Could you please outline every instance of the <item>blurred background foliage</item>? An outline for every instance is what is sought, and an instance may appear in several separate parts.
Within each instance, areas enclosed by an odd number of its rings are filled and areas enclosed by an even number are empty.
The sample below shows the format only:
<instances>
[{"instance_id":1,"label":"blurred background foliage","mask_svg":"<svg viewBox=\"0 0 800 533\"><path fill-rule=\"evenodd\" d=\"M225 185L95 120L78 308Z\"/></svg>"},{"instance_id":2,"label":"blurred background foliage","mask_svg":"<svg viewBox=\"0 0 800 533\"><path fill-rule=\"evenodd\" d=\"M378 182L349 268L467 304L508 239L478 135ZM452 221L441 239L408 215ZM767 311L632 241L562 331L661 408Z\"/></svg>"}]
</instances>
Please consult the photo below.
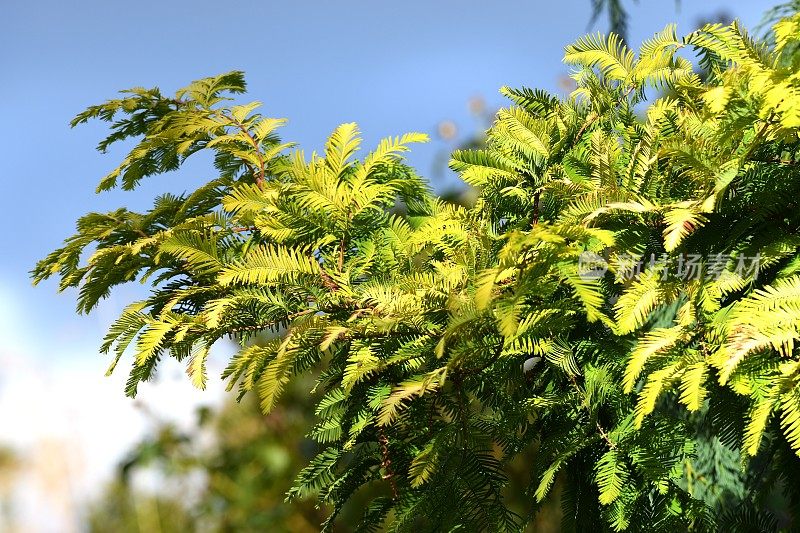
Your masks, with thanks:
<instances>
[{"instance_id":1,"label":"blurred background foliage","mask_svg":"<svg viewBox=\"0 0 800 533\"><path fill-rule=\"evenodd\" d=\"M305 382L306 387L294 386L283 406L268 417L261 415L256 401L249 397L238 403L232 400L216 411L206 408L198 409L194 427L183 431L171 423L158 423L153 436L139 443L121 463L117 476L99 500L92 504L88 516L89 530L97 532L116 531L128 532L149 531L256 531L295 532L316 531L326 515L324 509L316 509L312 502L287 505L282 502L293 477L315 454L315 443L303 436L313 424L313 403L307 392L311 387Z\"/></svg>"},{"instance_id":2,"label":"blurred background foliage","mask_svg":"<svg viewBox=\"0 0 800 533\"><path fill-rule=\"evenodd\" d=\"M10 498L16 474L20 466L18 458L14 451L7 447L0 445L0 531L2 531L12 523L13 518Z\"/></svg>"},{"instance_id":3,"label":"blurred background foliage","mask_svg":"<svg viewBox=\"0 0 800 533\"><path fill-rule=\"evenodd\" d=\"M293 384L287 392L286 400L267 417L260 413L257 400L247 395L240 404L230 399L219 411L203 407L196 412L196 424L186 432L171 423L157 423L153 435L139 443L120 465L116 477L90 506L87 516L87 527L90 532L103 533L112 531L125 533L195 531L237 532L242 531L267 531L279 533L316 532L331 509L317 508L315 498L285 503L284 499L294 477L317 452L316 443L304 436L314 424L313 408L318 399L308 393L314 381L310 379ZM516 512L522 512L530 506L525 491L528 484L528 472L535 450L531 449L512 465L506 497ZM540 514L533 530L545 533L558 531L561 519L557 488ZM353 531L346 525L360 522L363 502L378 495L361 492L342 512L336 531Z\"/></svg>"}]
</instances>

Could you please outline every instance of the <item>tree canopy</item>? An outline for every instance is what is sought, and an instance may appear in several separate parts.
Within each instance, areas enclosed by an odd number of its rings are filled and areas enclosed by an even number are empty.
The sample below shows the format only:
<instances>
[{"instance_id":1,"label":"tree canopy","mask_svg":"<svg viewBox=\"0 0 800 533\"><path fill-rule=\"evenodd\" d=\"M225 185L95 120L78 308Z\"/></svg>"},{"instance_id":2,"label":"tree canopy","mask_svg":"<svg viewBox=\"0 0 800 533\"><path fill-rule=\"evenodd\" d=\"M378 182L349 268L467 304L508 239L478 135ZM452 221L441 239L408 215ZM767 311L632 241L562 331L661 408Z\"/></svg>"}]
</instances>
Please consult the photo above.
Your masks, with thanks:
<instances>
[{"instance_id":1,"label":"tree canopy","mask_svg":"<svg viewBox=\"0 0 800 533\"><path fill-rule=\"evenodd\" d=\"M197 80L169 97L157 89L134 88L75 117L73 125L97 118L111 124L100 150L123 140L135 144L119 166L102 179L97 190L134 189L142 180L174 171L196 152L211 153L217 177L189 194L159 196L148 212L89 213L77 221L77 232L33 269L35 283L56 276L62 289L78 288L78 312L89 312L118 285L138 279L153 286L149 298L129 304L109 330L101 350L113 354L112 371L125 353L133 354L127 394L153 376L164 356L184 361L190 381L203 389L209 348L229 336L242 345L223 373L231 389L256 394L265 413L273 409L287 385L299 375L313 374L318 424L309 430L321 448L288 491L288 499L315 497L333 507L324 528L331 528L344 504L368 486L379 489L364 507L361 530L520 530L559 484L564 529L675 531L796 525L800 511L800 360L795 342L800 336L800 183L797 159L800 118L800 14L777 22L770 40L755 40L737 23L708 25L680 39L670 25L633 52L615 35L587 35L565 49L578 88L561 98L536 89L501 89L513 104L497 113L484 149L455 151L450 167L481 193L473 208L442 202L402 156L426 136L415 132L384 140L363 156L357 125L342 124L329 136L323 153L307 155L277 135L284 120L263 116L258 102L238 106L230 98L246 91L242 72ZM521 456L528 458L528 509L520 514L506 505L509 464ZM251 342L266 331L272 334L266 343ZM696 54L700 71L686 56Z\"/></svg>"}]
</instances>

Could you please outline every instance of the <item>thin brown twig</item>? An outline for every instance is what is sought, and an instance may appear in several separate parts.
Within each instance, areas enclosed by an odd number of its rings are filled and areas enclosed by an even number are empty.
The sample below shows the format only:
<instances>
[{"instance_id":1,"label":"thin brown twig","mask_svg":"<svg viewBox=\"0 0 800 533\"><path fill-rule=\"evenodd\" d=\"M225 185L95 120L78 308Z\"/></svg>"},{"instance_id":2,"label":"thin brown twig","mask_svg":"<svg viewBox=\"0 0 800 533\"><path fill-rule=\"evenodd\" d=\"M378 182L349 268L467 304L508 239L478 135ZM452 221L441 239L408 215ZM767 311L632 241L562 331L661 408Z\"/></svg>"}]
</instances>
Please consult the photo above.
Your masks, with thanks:
<instances>
[{"instance_id":1,"label":"thin brown twig","mask_svg":"<svg viewBox=\"0 0 800 533\"><path fill-rule=\"evenodd\" d=\"M608 445L611 449L616 449L616 444L611 441L606 430L601 425L598 420L595 420L595 424L599 433L602 438ZM570 375L570 380L577 393L582 397L583 393L575 380L574 376ZM582 402L580 403L583 408L591 417L591 412L589 408Z\"/></svg>"},{"instance_id":2,"label":"thin brown twig","mask_svg":"<svg viewBox=\"0 0 800 533\"><path fill-rule=\"evenodd\" d=\"M222 113L219 115L228 120L247 136L255 151L259 164L258 175L255 176L256 184L260 190L262 189L266 174L265 169L265 160L258 143L254 137L246 127L232 116Z\"/></svg>"},{"instance_id":3,"label":"thin brown twig","mask_svg":"<svg viewBox=\"0 0 800 533\"><path fill-rule=\"evenodd\" d=\"M573 141L572 146L573 146L579 142L582 136L591 124L592 125L600 116L598 113L592 112L577 133ZM630 85L617 101L617 105L621 104L623 100L626 100L627 98L635 88L635 85Z\"/></svg>"},{"instance_id":4,"label":"thin brown twig","mask_svg":"<svg viewBox=\"0 0 800 533\"><path fill-rule=\"evenodd\" d=\"M392 492L394 500L399 499L399 494L392 465L391 459L389 456L389 441L386 435L384 427L380 425L379 430L379 441L381 449L381 465L385 473L381 477L389 482Z\"/></svg>"},{"instance_id":5,"label":"thin brown twig","mask_svg":"<svg viewBox=\"0 0 800 533\"><path fill-rule=\"evenodd\" d=\"M537 190L534 196L533 216L532 223L532 227L536 226L538 222L539 218L539 210L540 202L541 190Z\"/></svg>"},{"instance_id":6,"label":"thin brown twig","mask_svg":"<svg viewBox=\"0 0 800 533\"><path fill-rule=\"evenodd\" d=\"M132 231L144 238L150 238L151 236L139 228L132 227L130 221L124 221L120 219L109 214L106 214L106 217L112 220L118 224L122 225L124 224L128 230Z\"/></svg>"},{"instance_id":7,"label":"thin brown twig","mask_svg":"<svg viewBox=\"0 0 800 533\"><path fill-rule=\"evenodd\" d=\"M256 331L268 329L277 325L283 321L290 321L305 315L321 311L319 308L309 308L288 315L280 321L274 321L248 326L244 326L229 329L228 332L233 333Z\"/></svg>"}]
</instances>

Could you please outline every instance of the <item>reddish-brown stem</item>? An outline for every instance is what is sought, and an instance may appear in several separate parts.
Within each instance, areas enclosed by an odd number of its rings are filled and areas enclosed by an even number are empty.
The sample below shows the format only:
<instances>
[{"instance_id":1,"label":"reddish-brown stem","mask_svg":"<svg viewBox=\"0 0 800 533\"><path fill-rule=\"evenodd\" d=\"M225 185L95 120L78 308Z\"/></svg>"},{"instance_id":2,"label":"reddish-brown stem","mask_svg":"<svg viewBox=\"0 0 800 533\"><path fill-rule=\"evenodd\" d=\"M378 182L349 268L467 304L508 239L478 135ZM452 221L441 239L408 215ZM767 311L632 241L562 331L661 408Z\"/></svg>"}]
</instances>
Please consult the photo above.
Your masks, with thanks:
<instances>
[{"instance_id":1,"label":"reddish-brown stem","mask_svg":"<svg viewBox=\"0 0 800 533\"><path fill-rule=\"evenodd\" d=\"M254 149L259 162L258 175L255 176L257 186L261 189L263 188L263 183L265 179L265 161L257 141L246 127L232 116L222 114L222 117L228 120L247 136Z\"/></svg>"},{"instance_id":2,"label":"reddish-brown stem","mask_svg":"<svg viewBox=\"0 0 800 533\"><path fill-rule=\"evenodd\" d=\"M381 465L385 473L384 473L382 477L389 482L394 499L398 500L399 494L392 466L391 460L389 456L389 442L383 427L379 427L379 441L381 448Z\"/></svg>"},{"instance_id":3,"label":"reddish-brown stem","mask_svg":"<svg viewBox=\"0 0 800 533\"><path fill-rule=\"evenodd\" d=\"M322 279L323 285L326 288L331 291L335 291L339 289L339 285L333 279L325 270L320 269L320 275Z\"/></svg>"},{"instance_id":4,"label":"reddish-brown stem","mask_svg":"<svg viewBox=\"0 0 800 533\"><path fill-rule=\"evenodd\" d=\"M228 332L233 333L264 330L279 324L275 321L249 326L245 326L229 329ZM318 308L310 308L287 315L284 320L289 321L302 316L320 311Z\"/></svg>"},{"instance_id":5,"label":"reddish-brown stem","mask_svg":"<svg viewBox=\"0 0 800 533\"><path fill-rule=\"evenodd\" d=\"M541 191L536 191L534 198L533 215L532 226L536 226L538 222L539 218L539 211Z\"/></svg>"},{"instance_id":6,"label":"reddish-brown stem","mask_svg":"<svg viewBox=\"0 0 800 533\"><path fill-rule=\"evenodd\" d=\"M616 446L609 438L607 433L597 419L595 422L598 432L601 437L607 444L611 448L615 450ZM583 393L577 383L574 377L570 375L570 380L572 384L579 396L583 396ZM585 406L583 402L581 402L582 407L591 415L589 408Z\"/></svg>"}]
</instances>

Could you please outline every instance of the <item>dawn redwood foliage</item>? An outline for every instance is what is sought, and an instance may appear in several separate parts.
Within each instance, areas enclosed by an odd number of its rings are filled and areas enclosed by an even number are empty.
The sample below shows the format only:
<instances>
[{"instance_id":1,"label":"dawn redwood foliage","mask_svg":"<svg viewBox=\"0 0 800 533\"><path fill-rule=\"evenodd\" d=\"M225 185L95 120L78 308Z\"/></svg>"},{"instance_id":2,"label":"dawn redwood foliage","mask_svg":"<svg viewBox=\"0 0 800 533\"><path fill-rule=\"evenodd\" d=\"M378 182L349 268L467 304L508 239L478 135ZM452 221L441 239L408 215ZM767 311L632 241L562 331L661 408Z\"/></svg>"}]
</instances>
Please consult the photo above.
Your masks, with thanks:
<instances>
[{"instance_id":1,"label":"dawn redwood foliage","mask_svg":"<svg viewBox=\"0 0 800 533\"><path fill-rule=\"evenodd\" d=\"M649 531L771 529L800 521L800 307L800 14L779 21L768 41L756 41L737 25L708 25L680 39L670 25L633 53L615 36L586 36L565 49L578 88L565 99L538 90L502 88L513 105L498 112L484 149L454 152L450 166L481 194L472 209L443 203L401 156L426 136L414 133L386 140L361 157L357 125L343 124L332 133L322 154L305 155L277 136L283 121L258 114L259 104L233 105L228 95L245 92L243 76L238 71L194 82L170 97L155 89L134 88L77 116L73 125L95 118L112 123L101 150L118 141L134 141L135 147L97 189L134 189L142 179L178 169L195 152L211 152L218 177L190 194L159 196L148 212L89 213L78 221L76 234L34 268L35 282L58 276L61 289L79 288L78 311L88 312L117 285L138 279L153 284L150 297L130 304L111 327L101 349L113 355L112 371L125 352L133 357L127 393L134 396L139 382L151 378L163 356L185 361L190 381L203 389L210 346L229 337L241 343L223 375L240 394L255 393L268 414L289 382L303 372L315 375L318 455L299 474L287 498L317 497L334 510L324 527L332 528L338 511L366 484L375 496L363 510L362 530L431 531L518 531L531 521L546 498L560 497L564 530L624 529ZM518 514L505 505L508 466L521 458L527 461L529 509ZM586 273L582 259L601 258L608 269ZM624 264L631 256L642 265L633 276ZM692 271L676 272L672 265L694 261ZM757 268L739 268L757 258ZM697 55L700 72L687 57Z\"/></svg>"}]
</instances>

